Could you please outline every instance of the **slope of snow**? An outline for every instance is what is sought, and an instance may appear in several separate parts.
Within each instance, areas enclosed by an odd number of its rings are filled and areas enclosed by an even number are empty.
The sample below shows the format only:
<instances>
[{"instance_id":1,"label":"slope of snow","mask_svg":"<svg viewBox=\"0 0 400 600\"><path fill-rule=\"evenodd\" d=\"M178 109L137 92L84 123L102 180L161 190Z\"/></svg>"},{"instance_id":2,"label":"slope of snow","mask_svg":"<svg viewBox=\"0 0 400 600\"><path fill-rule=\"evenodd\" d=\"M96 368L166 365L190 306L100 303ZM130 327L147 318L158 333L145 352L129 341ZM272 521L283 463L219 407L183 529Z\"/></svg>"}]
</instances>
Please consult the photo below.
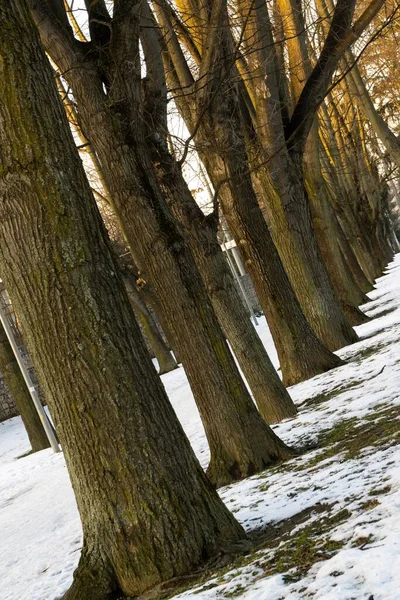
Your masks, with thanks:
<instances>
[{"instance_id":1,"label":"slope of snow","mask_svg":"<svg viewBox=\"0 0 400 600\"><path fill-rule=\"evenodd\" d=\"M400 600L400 448L390 445L377 448L367 447L354 458L346 459L339 446L338 453L313 466L312 459L318 456L322 449L312 450L277 468L220 490L223 499L248 532L277 524L309 510L308 520L299 524L296 530L323 517L312 509L327 505L332 516L346 508L350 516L329 531L329 540L342 543L342 547L330 557L313 565L300 581L285 583L284 574L269 574L263 564L274 557L272 549L259 550L247 564L175 596L180 599L205 600L235 596L244 600L298 600L309 598L324 600ZM57 600L71 583L73 571L78 562L81 544L81 525L63 456L54 454L49 450L19 459L30 448L20 419L16 418L0 424L0 600ZM338 352L348 362L342 367L291 388L291 393L300 409L298 416L273 428L288 443L298 448L315 443L320 433L351 418L363 423L366 417L381 410L400 405L400 254L369 295L371 300L364 308L374 320L357 328L361 341ZM207 467L209 452L201 422L183 368L162 377L170 399L203 466ZM267 348L272 348L272 341L264 320L260 320L259 332ZM373 497L379 499L366 510L365 502ZM327 394L325 401L317 402L321 394ZM356 541L365 539L365 544L357 546ZM270 355L276 363L276 352Z\"/></svg>"}]
</instances>

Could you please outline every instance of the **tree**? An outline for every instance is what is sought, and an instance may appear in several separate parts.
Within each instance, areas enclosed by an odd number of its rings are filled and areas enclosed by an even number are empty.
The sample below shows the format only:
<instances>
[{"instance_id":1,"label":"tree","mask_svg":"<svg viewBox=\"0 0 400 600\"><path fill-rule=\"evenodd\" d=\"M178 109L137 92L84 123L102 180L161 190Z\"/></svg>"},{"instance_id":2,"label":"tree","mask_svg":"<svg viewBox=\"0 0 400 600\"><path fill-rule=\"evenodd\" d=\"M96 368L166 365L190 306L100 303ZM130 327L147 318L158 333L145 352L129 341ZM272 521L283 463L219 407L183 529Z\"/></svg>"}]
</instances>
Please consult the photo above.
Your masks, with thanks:
<instances>
[{"instance_id":1,"label":"tree","mask_svg":"<svg viewBox=\"0 0 400 600\"><path fill-rule=\"evenodd\" d=\"M243 29L243 53L246 67L243 77L252 103L251 122L256 134L253 138L255 160L252 166L256 170L265 194L265 202L269 207L267 217L275 241L294 289L299 299L306 316L319 336L329 348L333 349L356 340L355 335L345 318L321 255L312 222L312 215L303 168L306 145L315 120L316 112L325 95L337 64L344 52L366 26L382 5L382 1L372 3L359 19L352 23L355 2L340 1L336 3L331 25L312 70L302 79L299 72L303 69L304 45L302 49L303 55L298 56L294 76L298 80L296 86L292 84L294 95L291 106L290 97L282 97L281 75L267 4L260 2L238 2L238 9ZM297 14L302 10L301 2L292 2ZM286 3L282 1L279 5L278 12ZM268 193L272 186L274 193Z\"/></svg>"},{"instance_id":2,"label":"tree","mask_svg":"<svg viewBox=\"0 0 400 600\"><path fill-rule=\"evenodd\" d=\"M242 370L262 416L270 424L295 415L297 410L288 393L285 389L257 333L252 325L235 284L234 278L221 249L217 237L219 214L217 209L206 217L194 199L183 176L180 164L169 150L167 118L168 97L162 55L162 37L147 2L143 2L141 9L142 22L141 33L142 47L146 64L146 77L144 114L146 115L147 139L154 163L157 165L156 174L165 199L173 214L181 224L201 274L217 318Z\"/></svg>"},{"instance_id":3,"label":"tree","mask_svg":"<svg viewBox=\"0 0 400 600\"><path fill-rule=\"evenodd\" d=\"M369 319L357 307L369 300L358 286L346 260L340 245L340 235L339 226L330 200L330 196L322 164L326 164L329 160L326 147L322 144L319 135L319 120L317 116L314 122L305 147L304 162L305 182L311 209L312 223L323 258L333 284L336 293L341 302L345 314L352 325L357 325ZM276 8L274 12L274 16L281 28L280 36L288 55L289 68L288 72L291 94L287 92L285 96L290 102L288 109L288 116L292 113L289 108L294 106L300 96L304 83L312 72L311 45L307 37L307 28L302 6L298 0L276 0ZM282 69L281 77L285 76L285 65L280 63L278 68Z\"/></svg>"},{"instance_id":4,"label":"tree","mask_svg":"<svg viewBox=\"0 0 400 600\"><path fill-rule=\"evenodd\" d=\"M168 348L161 334L158 329L153 317L140 297L140 295L136 288L135 278L134 275L126 270L123 275L123 278L127 292L137 319L141 326L153 350L159 366L159 374L161 375L178 368L178 365Z\"/></svg>"},{"instance_id":5,"label":"tree","mask_svg":"<svg viewBox=\"0 0 400 600\"><path fill-rule=\"evenodd\" d=\"M102 175L101 166L93 150L89 141L84 135L79 126L76 109L64 85L61 76L57 74L57 86L61 96L68 120L74 133L79 141L79 151L85 153L90 160L83 161L89 181L93 180L92 185L92 190L98 202L99 209L113 243L116 253L123 249L123 255L116 254L117 262L126 262L126 257L130 255L118 223L113 214L110 206L109 193ZM178 367L177 361L172 355L143 299L140 295L135 283L135 276L128 269L121 265L124 280L135 315L142 328L158 362L160 375L170 372ZM83 34L81 34L83 40L85 40Z\"/></svg>"},{"instance_id":6,"label":"tree","mask_svg":"<svg viewBox=\"0 0 400 600\"><path fill-rule=\"evenodd\" d=\"M43 44L70 86L79 110L80 126L85 136L89 139L100 162L114 211L145 280L149 280L167 318L204 425L210 448L211 457L208 475L218 486L247 476L291 455L290 451L261 418L238 370L210 303L202 279L180 228L165 203L146 142L143 115L139 43L140 23L140 2L120 0L114 7L113 18L97 15L97 10L107 10L101 2L90 5L94 12L89 12L93 41L87 46L76 40L68 23L63 3L50 0L31 3ZM96 29L106 19L107 25Z\"/></svg>"},{"instance_id":7,"label":"tree","mask_svg":"<svg viewBox=\"0 0 400 600\"><path fill-rule=\"evenodd\" d=\"M339 118L339 126L347 141L342 148L346 172L350 174L351 183L347 203L354 206L351 219L353 223L362 218L359 228L364 244L368 247L363 268L371 271L371 265L377 264L376 275L380 274L382 269L393 256L393 248L390 240L394 241L393 231L387 211L382 175L376 167L376 159L381 153L378 145L375 141L373 131L378 135L387 149L391 148L390 156L395 160L396 154L395 137L374 107L363 80L353 52L349 49L345 54L345 60L341 60L342 72L339 80L338 89L334 89L329 99L334 101L334 109ZM329 28L329 20L334 8L331 0L318 0L317 6L323 28ZM379 33L382 39L382 31L392 20L398 8L388 5L389 17L381 24L378 14L374 24L376 31L374 37ZM367 42L363 49L373 46ZM363 115L370 121L371 127Z\"/></svg>"},{"instance_id":8,"label":"tree","mask_svg":"<svg viewBox=\"0 0 400 600\"><path fill-rule=\"evenodd\" d=\"M0 371L8 387L24 425L31 445L32 452L36 452L51 447L39 416L37 412L18 364L2 324L0 322Z\"/></svg>"},{"instance_id":9,"label":"tree","mask_svg":"<svg viewBox=\"0 0 400 600\"><path fill-rule=\"evenodd\" d=\"M64 595L65 600L111 600L122 594L134 596L166 579L186 573L210 557L243 539L244 533L206 478L190 447L145 349L107 239L103 225L81 165L49 67L23 0L0 0L2 35L0 41L0 141L0 269L22 323L33 358L58 428L82 521L84 542L81 559L71 589Z\"/></svg>"},{"instance_id":10,"label":"tree","mask_svg":"<svg viewBox=\"0 0 400 600\"><path fill-rule=\"evenodd\" d=\"M198 52L199 72L197 79L192 75L172 24L172 17L167 3L161 0L153 5L163 32L166 48L166 71L170 88L176 92L175 100L193 138L200 156L207 169L221 204L222 210L234 237L244 256L248 270L252 278L276 346L285 384L291 385L339 365L340 359L327 350L313 332L300 307L274 245L266 222L259 208L257 198L252 185L244 137L241 128L240 101L240 81L234 69L234 52L224 3L216 3L205 32L193 18L193 30L198 36L203 31L203 47L207 49L204 58Z\"/></svg>"},{"instance_id":11,"label":"tree","mask_svg":"<svg viewBox=\"0 0 400 600\"><path fill-rule=\"evenodd\" d=\"M219 132L220 153L225 159L212 179L217 181L223 208L223 182L237 188L237 182L230 181L231 173L239 167L229 167L228 174L223 167L229 154L233 162L233 152L229 152L238 130L237 119L230 118L233 103L239 101L247 134L248 156L242 152L242 174L256 169L265 200L271 205L269 225L277 248L291 283L308 321L324 345L333 350L357 340L357 336L350 326L336 297L316 243L302 177L288 157L277 82L274 44L266 2L261 0L238 3L239 13L234 17L240 31L239 40L234 39L230 26L227 1L213 2L206 28L199 9L195 16L191 2L179 3L186 15L193 13L189 21L183 17L179 21L186 21L183 29L197 41L197 57L192 53L193 63L199 64L199 69L192 72L177 42L172 49L171 32L177 20L165 0L161 0L153 5L164 28L166 44L170 46L170 56L177 82L171 80L170 88L175 91L177 105L182 106L181 97L188 98L188 110L180 109L199 150L213 158L203 161L209 169L216 161L215 131ZM251 262L254 280L262 277L255 258L256 253L267 262L266 233L261 234L261 221L255 228L255 215L259 203L247 199L248 208L241 215L241 227L230 225L232 232L252 254ZM249 63L241 84L237 80L242 65L248 58ZM230 219L241 213L230 208ZM207 118L210 123L206 134L203 124ZM238 198L233 198L233 207L239 209ZM236 162L238 153L236 144Z\"/></svg>"}]
</instances>

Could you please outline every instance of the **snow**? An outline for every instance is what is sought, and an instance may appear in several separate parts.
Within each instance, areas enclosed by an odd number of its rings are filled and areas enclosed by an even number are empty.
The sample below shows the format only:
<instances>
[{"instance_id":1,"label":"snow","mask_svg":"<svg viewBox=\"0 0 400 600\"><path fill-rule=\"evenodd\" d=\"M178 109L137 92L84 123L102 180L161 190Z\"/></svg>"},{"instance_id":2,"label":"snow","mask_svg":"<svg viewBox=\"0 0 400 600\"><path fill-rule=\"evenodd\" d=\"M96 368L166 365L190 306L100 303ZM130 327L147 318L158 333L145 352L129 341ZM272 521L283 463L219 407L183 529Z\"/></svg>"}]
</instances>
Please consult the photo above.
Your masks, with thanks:
<instances>
[{"instance_id":1,"label":"snow","mask_svg":"<svg viewBox=\"0 0 400 600\"><path fill-rule=\"evenodd\" d=\"M299 581L288 581L284 573L266 572L265 561L274 561L274 549L266 547L259 550L244 564L177 595L174 600L209 600L234 596L243 600L300 600L308 598L319 600L400 600L400 447L381 443L378 447L368 446L350 459L339 445L336 454L316 463L323 450L318 448L303 454L286 464L220 490L221 496L248 532L273 526L304 513L307 517L295 524L289 536L294 536L308 525L347 510L349 516L321 536L326 541L341 542L342 547L312 566ZM47 450L32 456L20 457L30 449L20 418L16 418L0 424L0 600L58 600L70 585L73 571L78 562L82 540L80 521L63 456ZM293 387L290 391L299 408L299 416L273 427L288 444L297 448L310 446L317 441L319 434L349 419L356 419L360 425L367 423L367 418L400 405L400 255L398 255L369 295L371 301L363 308L374 320L357 328L361 341L341 350L338 354L348 362L335 370ZM183 370L179 369L162 377L166 390L202 465L207 466L209 453L203 427ZM261 319L258 331L277 367L277 358L265 321ZM317 402L320 394L327 394L325 400Z\"/></svg>"}]
</instances>

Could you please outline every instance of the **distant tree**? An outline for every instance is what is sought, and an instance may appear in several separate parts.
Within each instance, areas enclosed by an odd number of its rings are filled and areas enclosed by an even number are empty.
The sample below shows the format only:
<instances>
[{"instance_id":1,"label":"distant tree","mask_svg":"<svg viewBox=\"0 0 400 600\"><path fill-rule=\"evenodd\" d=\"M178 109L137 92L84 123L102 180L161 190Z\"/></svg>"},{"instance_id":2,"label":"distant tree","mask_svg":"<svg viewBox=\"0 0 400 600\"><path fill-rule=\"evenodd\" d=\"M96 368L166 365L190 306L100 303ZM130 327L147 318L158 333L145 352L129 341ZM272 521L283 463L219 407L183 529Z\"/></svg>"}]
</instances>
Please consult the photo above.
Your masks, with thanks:
<instances>
[{"instance_id":1,"label":"distant tree","mask_svg":"<svg viewBox=\"0 0 400 600\"><path fill-rule=\"evenodd\" d=\"M36 452L46 448L51 447L39 416L35 407L21 371L2 324L0 322L0 372L11 394L18 412L21 417L31 445L32 452Z\"/></svg>"},{"instance_id":2,"label":"distant tree","mask_svg":"<svg viewBox=\"0 0 400 600\"><path fill-rule=\"evenodd\" d=\"M226 2L213 2L213 10L194 13L188 3L182 3L182 11L186 16L191 15L183 28L178 28L177 21L181 22L166 1L160 0L153 5L164 37L166 49L164 55L167 80L178 107L216 190L223 214L235 239L243 254L248 270L251 275L277 349L284 382L291 385L339 365L341 361L325 347L305 318L274 244L267 224L260 210L256 193L253 187L245 138L242 129L240 93L243 87L235 69L235 49L229 26ZM180 45L180 35L192 53L193 63L188 59L188 55ZM292 259L296 264L297 258L294 252Z\"/></svg>"}]
</instances>

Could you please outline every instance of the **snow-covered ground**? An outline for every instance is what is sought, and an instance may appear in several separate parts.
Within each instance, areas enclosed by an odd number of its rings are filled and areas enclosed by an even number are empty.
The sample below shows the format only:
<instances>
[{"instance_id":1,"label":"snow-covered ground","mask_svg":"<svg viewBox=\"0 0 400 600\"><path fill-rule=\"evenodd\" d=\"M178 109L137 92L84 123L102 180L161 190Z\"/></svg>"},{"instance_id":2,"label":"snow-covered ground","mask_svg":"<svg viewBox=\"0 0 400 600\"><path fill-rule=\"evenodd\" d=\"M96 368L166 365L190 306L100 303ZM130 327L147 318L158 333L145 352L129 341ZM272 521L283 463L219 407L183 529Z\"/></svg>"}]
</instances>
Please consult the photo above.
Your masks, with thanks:
<instances>
[{"instance_id":1,"label":"snow-covered ground","mask_svg":"<svg viewBox=\"0 0 400 600\"><path fill-rule=\"evenodd\" d=\"M347 364L337 369L291 388L291 393L299 407L299 416L273 428L289 444L300 449L318 443L317 448L271 470L220 490L222 498L250 534L262 529L270 535L251 556L239 559L231 568L210 574L208 579L177 595L174 599L209 600L235 596L244 600L299 600L309 598L320 600L400 600L400 449L398 445L400 425L396 428L400 412L400 258L399 254L369 296L372 300L364 308L374 320L357 328L361 341L340 351ZM30 449L20 418L0 424L0 600L57 600L69 586L79 558L81 543L81 527L63 456L46 451L18 459ZM162 376L170 399L203 466L207 466L209 455L203 428L183 370ZM259 332L276 365L276 354L264 320L260 320Z\"/></svg>"}]
</instances>

